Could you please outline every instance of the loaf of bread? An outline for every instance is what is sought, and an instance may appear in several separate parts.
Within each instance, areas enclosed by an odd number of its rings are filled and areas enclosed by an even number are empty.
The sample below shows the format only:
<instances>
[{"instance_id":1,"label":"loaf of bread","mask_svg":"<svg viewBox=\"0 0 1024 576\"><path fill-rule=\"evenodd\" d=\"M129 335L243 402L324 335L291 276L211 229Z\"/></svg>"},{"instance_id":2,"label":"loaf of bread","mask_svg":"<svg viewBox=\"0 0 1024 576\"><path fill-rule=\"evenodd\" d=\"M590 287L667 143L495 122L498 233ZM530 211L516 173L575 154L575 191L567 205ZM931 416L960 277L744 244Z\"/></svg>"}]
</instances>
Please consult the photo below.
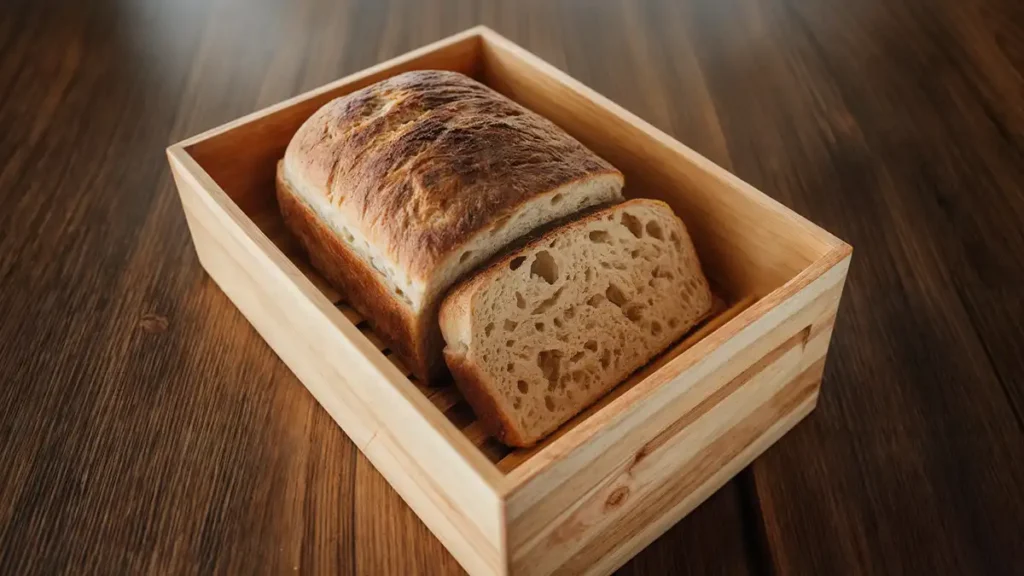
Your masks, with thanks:
<instances>
[{"instance_id":1,"label":"loaf of bread","mask_svg":"<svg viewBox=\"0 0 1024 576\"><path fill-rule=\"evenodd\" d=\"M484 425L504 444L529 447L588 406L676 341L711 310L712 297L685 226L666 204L651 200L633 200L594 212L555 229L507 255L453 289L441 305L439 321L446 342L445 357L459 387Z\"/></svg>"},{"instance_id":2,"label":"loaf of bread","mask_svg":"<svg viewBox=\"0 0 1024 576\"><path fill-rule=\"evenodd\" d=\"M293 137L277 170L277 197L287 227L299 238L314 266L334 285L421 380L435 382L446 373L441 353L443 345L437 321L438 302L455 281L512 242L540 226L594 205L621 200L622 174L549 121L462 74L439 71L418 71L402 74L329 102L309 118Z\"/></svg>"}]
</instances>

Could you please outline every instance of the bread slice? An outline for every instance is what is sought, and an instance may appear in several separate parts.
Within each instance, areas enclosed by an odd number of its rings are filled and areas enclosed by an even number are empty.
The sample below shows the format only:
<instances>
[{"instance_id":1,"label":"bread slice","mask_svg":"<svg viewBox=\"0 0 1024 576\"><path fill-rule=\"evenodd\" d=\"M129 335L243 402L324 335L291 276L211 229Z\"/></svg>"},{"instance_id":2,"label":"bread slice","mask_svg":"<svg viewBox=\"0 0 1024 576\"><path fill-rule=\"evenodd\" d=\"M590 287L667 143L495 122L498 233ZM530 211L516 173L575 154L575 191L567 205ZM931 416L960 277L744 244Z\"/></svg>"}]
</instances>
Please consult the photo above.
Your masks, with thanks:
<instances>
[{"instance_id":1,"label":"bread slice","mask_svg":"<svg viewBox=\"0 0 1024 576\"><path fill-rule=\"evenodd\" d=\"M446 342L445 359L457 383L479 418L501 442L513 446L531 446L582 410L671 345L711 310L712 297L685 226L666 203L650 200L633 200L595 212L554 230L506 256L452 290L440 307L440 325Z\"/></svg>"},{"instance_id":2,"label":"bread slice","mask_svg":"<svg viewBox=\"0 0 1024 576\"><path fill-rule=\"evenodd\" d=\"M421 380L435 382L446 372L441 356L443 344L436 320L440 298L455 281L515 240L542 225L597 204L621 200L622 174L552 123L462 74L440 71L417 71L401 74L327 103L303 124L292 139L277 170L277 195L286 225L299 237L316 269L335 285Z\"/></svg>"}]
</instances>

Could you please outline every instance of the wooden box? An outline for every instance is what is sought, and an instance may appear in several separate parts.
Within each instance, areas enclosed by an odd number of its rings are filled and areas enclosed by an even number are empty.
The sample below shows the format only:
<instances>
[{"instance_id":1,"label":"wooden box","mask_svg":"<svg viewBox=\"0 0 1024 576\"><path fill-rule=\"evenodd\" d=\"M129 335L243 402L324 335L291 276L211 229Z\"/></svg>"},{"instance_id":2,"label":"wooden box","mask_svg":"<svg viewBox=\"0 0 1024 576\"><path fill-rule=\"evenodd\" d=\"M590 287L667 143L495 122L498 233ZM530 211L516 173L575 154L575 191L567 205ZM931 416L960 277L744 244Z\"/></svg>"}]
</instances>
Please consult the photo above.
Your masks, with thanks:
<instances>
[{"instance_id":1,"label":"wooden box","mask_svg":"<svg viewBox=\"0 0 1024 576\"><path fill-rule=\"evenodd\" d=\"M197 253L205 269L364 454L470 574L609 574L674 524L802 419L815 405L834 320L851 257L850 247L643 121L490 30L476 27L172 146L167 151ZM686 221L718 300L716 313L671 350L535 449L511 451L486 436L454 386L428 389L415 382L353 310L313 272L280 220L274 196L274 167L299 124L330 99L410 69L447 69L467 73L555 122L626 174L626 195L661 198Z\"/></svg>"}]
</instances>

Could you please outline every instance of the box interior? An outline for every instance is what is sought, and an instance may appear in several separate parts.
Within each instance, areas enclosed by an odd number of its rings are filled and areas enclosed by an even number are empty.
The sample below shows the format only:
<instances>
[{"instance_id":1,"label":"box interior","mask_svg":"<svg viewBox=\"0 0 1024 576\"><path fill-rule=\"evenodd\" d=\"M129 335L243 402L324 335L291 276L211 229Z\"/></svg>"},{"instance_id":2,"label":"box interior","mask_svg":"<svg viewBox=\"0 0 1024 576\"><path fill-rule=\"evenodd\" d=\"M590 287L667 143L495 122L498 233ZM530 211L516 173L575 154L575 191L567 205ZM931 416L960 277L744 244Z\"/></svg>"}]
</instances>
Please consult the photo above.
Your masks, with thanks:
<instances>
[{"instance_id":1,"label":"box interior","mask_svg":"<svg viewBox=\"0 0 1024 576\"><path fill-rule=\"evenodd\" d=\"M414 69L443 69L464 72L553 121L626 174L626 196L657 198L668 202L687 225L716 296L715 313L670 350L631 377L594 406L562 427L556 434L534 449L513 451L489 438L453 385L429 389L410 379L446 417L504 473L512 471L581 421L614 401L617 397L764 296L794 278L834 246L834 238L785 211L701 157L685 158L667 142L664 146L636 145L651 140L634 125L596 104L589 95L548 82L525 66L506 47L491 43L481 36L470 36L437 50L427 51L396 66L374 70L351 83L301 96L269 111L241 120L184 148L263 233L309 278L380 351L409 375L358 314L308 265L305 255L283 225L275 199L274 180L276 165L296 129L317 109L330 100L395 74Z\"/></svg>"}]
</instances>

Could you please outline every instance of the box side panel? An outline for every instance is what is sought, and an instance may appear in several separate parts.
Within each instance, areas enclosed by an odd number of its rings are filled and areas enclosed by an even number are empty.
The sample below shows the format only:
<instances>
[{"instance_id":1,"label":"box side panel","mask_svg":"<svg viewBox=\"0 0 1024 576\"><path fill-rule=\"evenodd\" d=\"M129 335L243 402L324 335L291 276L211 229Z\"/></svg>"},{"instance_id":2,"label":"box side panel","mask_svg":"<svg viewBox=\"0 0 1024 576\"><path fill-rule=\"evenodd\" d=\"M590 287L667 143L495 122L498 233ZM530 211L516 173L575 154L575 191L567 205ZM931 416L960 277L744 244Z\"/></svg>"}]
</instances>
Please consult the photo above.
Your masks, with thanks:
<instances>
[{"instance_id":1,"label":"box side panel","mask_svg":"<svg viewBox=\"0 0 1024 576\"><path fill-rule=\"evenodd\" d=\"M494 88L548 118L623 171L626 176L626 191L629 196L658 198L668 202L685 221L707 269L720 285L735 289L735 295L755 294L762 296L791 279L838 243L834 237L745 183L733 175L537 57L492 32L486 32L482 48L485 81Z\"/></svg>"},{"instance_id":2,"label":"box side panel","mask_svg":"<svg viewBox=\"0 0 1024 576\"><path fill-rule=\"evenodd\" d=\"M639 449L634 457L618 464L611 473L513 552L513 574L575 573L621 546L705 484L722 468L734 462L743 453L751 459L756 456L746 448L780 419L786 420L799 404L816 394L831 333L831 321L824 318L784 342L692 410L684 414Z\"/></svg>"},{"instance_id":3,"label":"box side panel","mask_svg":"<svg viewBox=\"0 0 1024 576\"><path fill-rule=\"evenodd\" d=\"M173 170L197 252L205 269L262 336L381 473L465 568L475 573L503 573L503 507L492 486L467 459L483 457L457 430L444 430L451 423L429 419L431 406L418 406L397 390L402 375L388 362L383 371L369 362L366 355L376 351L369 342L359 342L358 330L350 336L329 314L342 315L328 303L326 311L306 295L306 291L324 299L311 285L305 292L295 284L308 281L300 272L274 262L263 243L245 234L244 227L233 220L200 184L200 180L172 157ZM429 402L415 389L411 390L421 402Z\"/></svg>"},{"instance_id":4,"label":"box side panel","mask_svg":"<svg viewBox=\"0 0 1024 576\"><path fill-rule=\"evenodd\" d=\"M561 565L555 573L598 575L610 574L659 537L765 451L813 410L816 402L824 364L819 362L803 372L748 416L746 420L706 447L688 463L674 472L642 501L638 501L620 519L619 523L608 526L590 538L586 546Z\"/></svg>"},{"instance_id":5,"label":"box side panel","mask_svg":"<svg viewBox=\"0 0 1024 576\"><path fill-rule=\"evenodd\" d=\"M745 389L751 370L763 371L765 362L773 366L780 351L796 350L806 367L825 354L832 319L837 308L849 260L845 258L815 280L780 302L761 302L771 307L760 318L738 331L725 342L713 346L712 351L693 349L676 360L685 363L687 353L694 352L698 359L669 382L654 383L645 396L641 389L635 398L628 398L632 391L618 400L627 409L596 414L600 422L587 422L584 426L601 425L570 451L559 454L557 442L551 447L558 458L526 464L538 467L538 472L515 487L509 498L509 546L515 556L528 548L580 505L581 499L612 480L622 467L635 460L646 458L652 442L669 430L674 430L728 398L737 389ZM518 469L510 475L510 481L519 473Z\"/></svg>"}]
</instances>

